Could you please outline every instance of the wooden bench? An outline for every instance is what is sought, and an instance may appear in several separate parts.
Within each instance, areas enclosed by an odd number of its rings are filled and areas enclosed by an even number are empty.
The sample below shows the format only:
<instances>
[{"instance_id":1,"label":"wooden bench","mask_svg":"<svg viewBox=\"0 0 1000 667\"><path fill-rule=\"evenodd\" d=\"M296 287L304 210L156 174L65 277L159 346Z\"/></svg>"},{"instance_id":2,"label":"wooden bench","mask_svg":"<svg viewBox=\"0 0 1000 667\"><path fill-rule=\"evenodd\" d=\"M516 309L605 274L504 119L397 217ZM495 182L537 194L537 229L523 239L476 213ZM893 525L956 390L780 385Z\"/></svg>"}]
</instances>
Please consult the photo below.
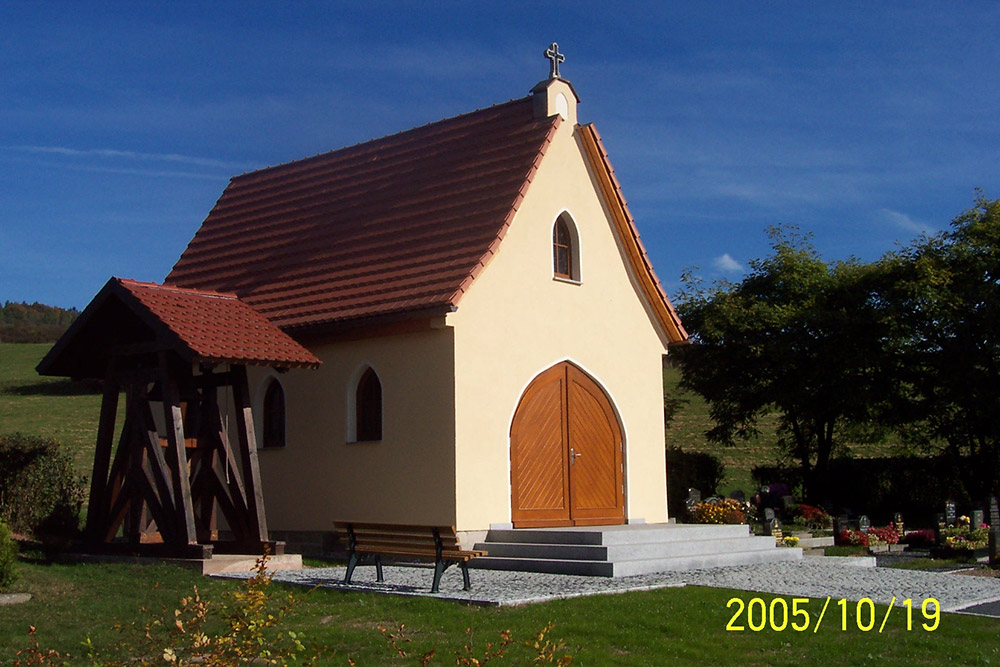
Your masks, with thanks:
<instances>
[{"instance_id":1,"label":"wooden bench","mask_svg":"<svg viewBox=\"0 0 1000 667\"><path fill-rule=\"evenodd\" d=\"M459 546L454 527L401 525L349 522L334 522L338 538L345 541L348 551L348 562L344 583L350 583L355 567L367 560L373 560L377 571L377 581L383 582L382 556L407 560L414 559L434 562L434 574L431 592L438 592L441 576L448 567L458 563L462 570L464 590L470 590L471 586L467 566L468 561L478 556L485 556L488 552L479 550L462 550Z\"/></svg>"}]
</instances>

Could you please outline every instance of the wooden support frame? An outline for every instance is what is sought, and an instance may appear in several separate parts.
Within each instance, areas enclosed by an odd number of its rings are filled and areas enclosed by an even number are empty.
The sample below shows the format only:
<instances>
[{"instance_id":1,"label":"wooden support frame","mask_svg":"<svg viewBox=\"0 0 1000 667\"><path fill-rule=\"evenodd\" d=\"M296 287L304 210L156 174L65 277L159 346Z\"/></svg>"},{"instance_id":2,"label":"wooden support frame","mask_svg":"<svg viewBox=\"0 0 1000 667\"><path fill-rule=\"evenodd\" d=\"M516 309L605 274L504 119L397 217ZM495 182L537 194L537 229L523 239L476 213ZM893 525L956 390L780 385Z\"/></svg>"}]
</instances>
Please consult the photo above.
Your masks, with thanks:
<instances>
[{"instance_id":1,"label":"wooden support frame","mask_svg":"<svg viewBox=\"0 0 1000 667\"><path fill-rule=\"evenodd\" d=\"M223 372L195 368L171 352L160 349L144 357L113 356L106 374L90 492L85 539L90 550L193 557L222 553L283 553L283 543L269 542L246 369L238 364ZM219 401L219 391L231 390L235 404L236 452ZM125 415L116 447L114 443L120 392L125 391ZM234 539L219 543L217 520L224 519ZM158 433L153 406L161 402L163 420Z\"/></svg>"}]
</instances>

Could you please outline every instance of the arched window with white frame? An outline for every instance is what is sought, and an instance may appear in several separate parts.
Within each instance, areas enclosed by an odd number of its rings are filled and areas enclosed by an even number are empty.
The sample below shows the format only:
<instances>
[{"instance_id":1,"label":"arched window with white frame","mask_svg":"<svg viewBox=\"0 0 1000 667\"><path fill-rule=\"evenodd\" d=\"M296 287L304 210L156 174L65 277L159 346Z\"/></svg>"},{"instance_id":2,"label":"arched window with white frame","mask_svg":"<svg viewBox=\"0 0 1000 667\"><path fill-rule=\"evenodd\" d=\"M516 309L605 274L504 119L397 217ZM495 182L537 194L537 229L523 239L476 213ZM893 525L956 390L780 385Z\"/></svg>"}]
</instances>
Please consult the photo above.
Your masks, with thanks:
<instances>
[{"instance_id":1,"label":"arched window with white frame","mask_svg":"<svg viewBox=\"0 0 1000 667\"><path fill-rule=\"evenodd\" d=\"M374 369L369 366L361 375L357 383L354 394L354 427L353 440L357 442L370 442L382 440L383 426L382 386L378 376Z\"/></svg>"},{"instance_id":2,"label":"arched window with white frame","mask_svg":"<svg viewBox=\"0 0 1000 667\"><path fill-rule=\"evenodd\" d=\"M552 232L553 254L553 274L555 278L568 281L580 282L580 259L579 236L576 226L569 214L564 212L555 221Z\"/></svg>"},{"instance_id":3,"label":"arched window with white frame","mask_svg":"<svg viewBox=\"0 0 1000 667\"><path fill-rule=\"evenodd\" d=\"M262 404L261 431L261 444L263 448L280 448L285 446L286 418L285 395L281 383L273 377L268 380L267 388L264 393Z\"/></svg>"}]
</instances>

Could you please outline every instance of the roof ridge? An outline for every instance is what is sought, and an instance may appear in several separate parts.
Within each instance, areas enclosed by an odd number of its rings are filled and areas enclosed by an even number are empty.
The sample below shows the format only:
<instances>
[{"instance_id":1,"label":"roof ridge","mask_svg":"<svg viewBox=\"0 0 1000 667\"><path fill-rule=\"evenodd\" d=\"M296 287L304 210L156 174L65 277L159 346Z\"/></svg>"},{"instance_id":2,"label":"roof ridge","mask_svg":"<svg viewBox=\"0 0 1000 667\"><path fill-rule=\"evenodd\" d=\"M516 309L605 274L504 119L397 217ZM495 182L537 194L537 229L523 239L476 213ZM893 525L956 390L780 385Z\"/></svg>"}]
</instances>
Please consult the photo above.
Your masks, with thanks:
<instances>
[{"instance_id":1,"label":"roof ridge","mask_svg":"<svg viewBox=\"0 0 1000 667\"><path fill-rule=\"evenodd\" d=\"M142 287L180 293L186 293L215 298L234 299L238 300L240 298L235 293L201 289L190 288L186 288L174 285L164 284L148 281L140 281L126 278L114 277L112 279L124 286L131 285Z\"/></svg>"},{"instance_id":2,"label":"roof ridge","mask_svg":"<svg viewBox=\"0 0 1000 667\"><path fill-rule=\"evenodd\" d=\"M290 166L341 153L345 153L370 145L389 140L430 128L437 125L491 111L496 111L504 107L530 101L533 96L529 95L524 97L511 99L505 102L498 103L453 116L443 118L414 127L352 144L309 156L259 168L231 177L231 181Z\"/></svg>"}]
</instances>

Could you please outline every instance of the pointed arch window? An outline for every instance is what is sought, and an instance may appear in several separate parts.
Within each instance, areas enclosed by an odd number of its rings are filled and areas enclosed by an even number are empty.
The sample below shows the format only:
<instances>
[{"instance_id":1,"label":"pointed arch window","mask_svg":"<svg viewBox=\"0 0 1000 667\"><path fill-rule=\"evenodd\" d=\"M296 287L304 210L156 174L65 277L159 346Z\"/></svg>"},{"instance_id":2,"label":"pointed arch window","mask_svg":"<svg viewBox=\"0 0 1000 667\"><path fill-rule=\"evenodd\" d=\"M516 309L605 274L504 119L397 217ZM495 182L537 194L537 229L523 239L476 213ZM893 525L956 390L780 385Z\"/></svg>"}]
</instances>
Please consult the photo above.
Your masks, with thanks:
<instances>
[{"instance_id":1,"label":"pointed arch window","mask_svg":"<svg viewBox=\"0 0 1000 667\"><path fill-rule=\"evenodd\" d=\"M360 442L371 441L378 441L382 439L382 389L380 381L374 370L369 366L362 375L357 385L355 401L356 435L356 441Z\"/></svg>"},{"instance_id":2,"label":"pointed arch window","mask_svg":"<svg viewBox=\"0 0 1000 667\"><path fill-rule=\"evenodd\" d=\"M269 383L265 392L262 407L262 447L267 448L279 448L285 446L285 424L286 420L285 407L285 397L283 389L280 383L277 379L272 378Z\"/></svg>"},{"instance_id":3,"label":"pointed arch window","mask_svg":"<svg viewBox=\"0 0 1000 667\"><path fill-rule=\"evenodd\" d=\"M579 242L576 227L568 215L564 213L557 218L553 227L553 273L556 278L578 282L580 278L579 263Z\"/></svg>"}]
</instances>

